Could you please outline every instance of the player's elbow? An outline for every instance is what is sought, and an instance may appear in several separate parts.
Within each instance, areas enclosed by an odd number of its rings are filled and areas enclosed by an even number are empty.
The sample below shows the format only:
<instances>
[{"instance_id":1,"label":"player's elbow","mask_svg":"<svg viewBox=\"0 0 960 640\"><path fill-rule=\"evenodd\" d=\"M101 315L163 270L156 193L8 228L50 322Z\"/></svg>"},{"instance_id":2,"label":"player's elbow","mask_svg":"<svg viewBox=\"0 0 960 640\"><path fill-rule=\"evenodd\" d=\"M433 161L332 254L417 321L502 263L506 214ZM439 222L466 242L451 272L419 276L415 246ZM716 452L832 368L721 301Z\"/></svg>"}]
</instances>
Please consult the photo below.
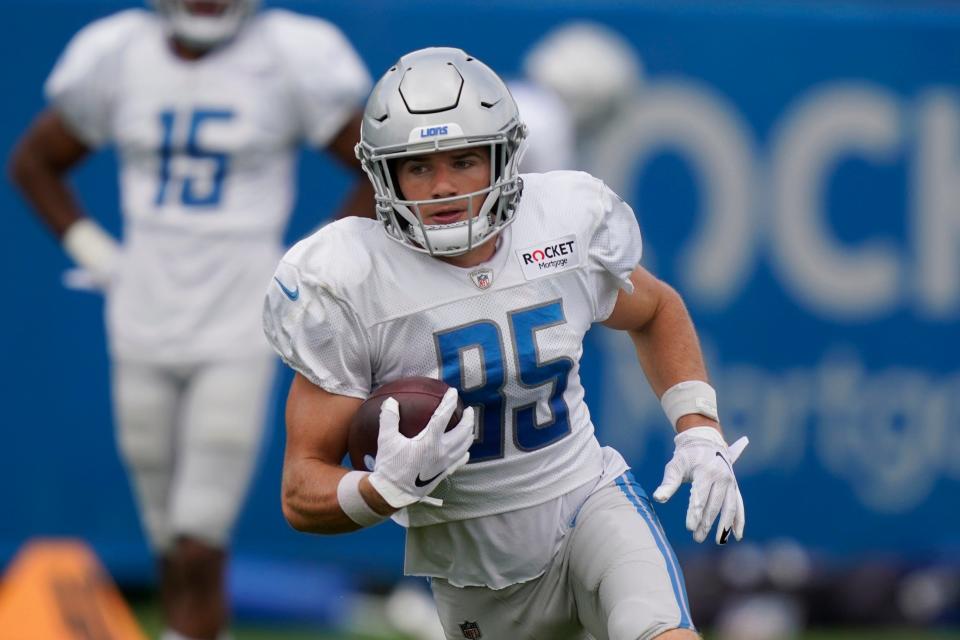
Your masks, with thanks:
<instances>
[{"instance_id":1,"label":"player's elbow","mask_svg":"<svg viewBox=\"0 0 960 640\"><path fill-rule=\"evenodd\" d=\"M660 295L658 309L682 310L686 314L686 305L680 293L673 287L665 282L660 281Z\"/></svg>"},{"instance_id":2,"label":"player's elbow","mask_svg":"<svg viewBox=\"0 0 960 640\"><path fill-rule=\"evenodd\" d=\"M308 511L305 507L304 501L299 491L296 483L290 481L285 474L282 485L281 506L283 515L288 524L294 529L298 531L307 532L311 530L311 519Z\"/></svg>"},{"instance_id":3,"label":"player's elbow","mask_svg":"<svg viewBox=\"0 0 960 640\"><path fill-rule=\"evenodd\" d=\"M338 523L339 508L335 505L328 504L323 500L318 500L316 495L304 496L296 488L284 487L281 502L282 513L289 526L299 532L319 534L335 534L353 530L357 527L344 527Z\"/></svg>"},{"instance_id":4,"label":"player's elbow","mask_svg":"<svg viewBox=\"0 0 960 640\"><path fill-rule=\"evenodd\" d=\"M285 498L282 501L282 512L285 519L289 526L295 530L301 532L311 532L310 521L304 516L303 512L294 505L293 502Z\"/></svg>"},{"instance_id":5,"label":"player's elbow","mask_svg":"<svg viewBox=\"0 0 960 640\"><path fill-rule=\"evenodd\" d=\"M25 136L17 144L11 152L7 160L7 173L9 180L28 196L41 192L48 191L52 181L60 179L61 173L45 152L44 148L29 136Z\"/></svg>"},{"instance_id":6,"label":"player's elbow","mask_svg":"<svg viewBox=\"0 0 960 640\"><path fill-rule=\"evenodd\" d=\"M10 181L22 189L30 183L37 170L37 163L32 157L25 145L21 142L14 147L7 160L7 176Z\"/></svg>"},{"instance_id":7,"label":"player's elbow","mask_svg":"<svg viewBox=\"0 0 960 640\"><path fill-rule=\"evenodd\" d=\"M316 515L309 510L294 496L290 496L285 493L282 502L282 512L285 519L290 527L297 531L307 533L324 533Z\"/></svg>"}]
</instances>

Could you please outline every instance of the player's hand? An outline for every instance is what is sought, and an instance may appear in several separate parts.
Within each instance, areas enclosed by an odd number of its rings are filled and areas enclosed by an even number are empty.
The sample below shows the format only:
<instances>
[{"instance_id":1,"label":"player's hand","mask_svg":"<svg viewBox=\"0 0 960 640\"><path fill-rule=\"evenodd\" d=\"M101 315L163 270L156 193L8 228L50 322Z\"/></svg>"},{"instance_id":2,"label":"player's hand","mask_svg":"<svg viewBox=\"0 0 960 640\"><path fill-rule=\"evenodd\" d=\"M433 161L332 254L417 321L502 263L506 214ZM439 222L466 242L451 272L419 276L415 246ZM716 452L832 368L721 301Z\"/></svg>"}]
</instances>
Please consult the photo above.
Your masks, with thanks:
<instances>
[{"instance_id":1,"label":"player's hand","mask_svg":"<svg viewBox=\"0 0 960 640\"><path fill-rule=\"evenodd\" d=\"M704 542L716 518L720 516L716 537L717 544L725 544L731 530L737 540L742 540L745 523L744 505L732 466L749 442L748 438L742 437L728 447L719 431L710 426L692 428L679 433L675 438L675 453L666 466L662 483L653 493L653 498L662 503L670 499L683 482L692 482L690 498L686 519L686 526L697 542Z\"/></svg>"},{"instance_id":2,"label":"player's hand","mask_svg":"<svg viewBox=\"0 0 960 640\"><path fill-rule=\"evenodd\" d=\"M69 288L106 290L112 282L120 253L119 243L97 223L89 218L81 218L68 228L62 239L64 249L80 269L77 273L65 275L64 282Z\"/></svg>"},{"instance_id":3,"label":"player's hand","mask_svg":"<svg viewBox=\"0 0 960 640\"><path fill-rule=\"evenodd\" d=\"M458 394L456 389L450 388L446 392L430 420L421 432L410 439L399 432L399 405L395 399L387 398L381 405L378 447L374 469L368 480L386 502L398 509L420 501L430 494L443 479L467 463L469 456L469 449L474 440L474 411L472 407L465 408L459 423L449 431L445 430L457 406Z\"/></svg>"}]
</instances>

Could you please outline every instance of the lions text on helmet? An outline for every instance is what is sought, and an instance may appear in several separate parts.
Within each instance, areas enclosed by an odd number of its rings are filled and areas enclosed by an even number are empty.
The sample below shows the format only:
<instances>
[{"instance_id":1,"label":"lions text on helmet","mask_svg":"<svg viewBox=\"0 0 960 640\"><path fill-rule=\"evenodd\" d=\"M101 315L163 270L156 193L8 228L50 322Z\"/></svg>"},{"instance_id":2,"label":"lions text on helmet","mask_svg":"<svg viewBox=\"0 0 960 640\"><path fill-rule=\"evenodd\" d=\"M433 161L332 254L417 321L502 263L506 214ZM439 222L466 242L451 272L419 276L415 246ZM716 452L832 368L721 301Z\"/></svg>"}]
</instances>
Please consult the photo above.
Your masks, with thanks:
<instances>
[{"instance_id":1,"label":"lions text on helmet","mask_svg":"<svg viewBox=\"0 0 960 640\"><path fill-rule=\"evenodd\" d=\"M204 50L212 48L234 37L239 31L249 17L257 11L261 0L149 0L157 13L164 19L171 37L196 50Z\"/></svg>"},{"instance_id":2,"label":"lions text on helmet","mask_svg":"<svg viewBox=\"0 0 960 640\"><path fill-rule=\"evenodd\" d=\"M519 118L518 108L503 81L483 63L456 48L428 48L403 56L374 87L365 112L356 152L376 191L377 214L390 238L415 250L438 256L458 256L484 244L511 222L523 187L517 170L526 128Z\"/></svg>"}]
</instances>

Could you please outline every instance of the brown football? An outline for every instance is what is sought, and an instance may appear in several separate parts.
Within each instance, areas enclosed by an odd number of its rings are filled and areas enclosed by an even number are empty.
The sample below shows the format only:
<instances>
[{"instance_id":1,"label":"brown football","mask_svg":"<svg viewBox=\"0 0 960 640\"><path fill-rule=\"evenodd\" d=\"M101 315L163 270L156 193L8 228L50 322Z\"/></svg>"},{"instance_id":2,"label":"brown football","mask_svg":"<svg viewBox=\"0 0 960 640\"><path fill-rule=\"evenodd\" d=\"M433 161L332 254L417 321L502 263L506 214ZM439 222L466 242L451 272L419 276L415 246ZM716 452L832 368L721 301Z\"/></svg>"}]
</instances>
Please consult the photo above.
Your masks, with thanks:
<instances>
[{"instance_id":1,"label":"brown football","mask_svg":"<svg viewBox=\"0 0 960 640\"><path fill-rule=\"evenodd\" d=\"M409 377L393 381L374 389L366 401L361 405L350 424L348 438L348 451L350 460L354 469L372 471L377 449L380 409L382 402L391 396L398 402L400 417L399 432L410 438L421 432L438 406L448 387L446 383L435 379L424 377ZM461 420L463 409L462 402L459 402L447 426L447 430L453 428Z\"/></svg>"}]
</instances>

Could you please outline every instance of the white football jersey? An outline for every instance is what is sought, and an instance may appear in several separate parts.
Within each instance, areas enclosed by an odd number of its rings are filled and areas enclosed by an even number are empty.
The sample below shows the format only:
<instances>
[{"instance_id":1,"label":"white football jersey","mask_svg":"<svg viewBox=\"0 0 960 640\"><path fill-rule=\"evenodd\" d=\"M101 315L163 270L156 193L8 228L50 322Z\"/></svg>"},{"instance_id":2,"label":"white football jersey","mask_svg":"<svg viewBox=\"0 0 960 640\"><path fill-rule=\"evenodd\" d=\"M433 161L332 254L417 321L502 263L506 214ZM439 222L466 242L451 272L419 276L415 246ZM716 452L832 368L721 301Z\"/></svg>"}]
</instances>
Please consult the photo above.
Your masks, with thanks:
<instances>
[{"instance_id":1,"label":"white football jersey","mask_svg":"<svg viewBox=\"0 0 960 640\"><path fill-rule=\"evenodd\" d=\"M550 90L524 80L515 80L508 83L508 88L517 104L521 120L528 128L524 154L521 161L520 170L526 173L543 173L549 171L575 169L575 131L572 116L563 101Z\"/></svg>"},{"instance_id":2,"label":"white football jersey","mask_svg":"<svg viewBox=\"0 0 960 640\"><path fill-rule=\"evenodd\" d=\"M281 241L294 199L295 163L299 143L324 147L360 105L372 84L367 70L342 33L329 22L275 9L255 15L234 40L195 61L186 61L173 54L160 17L151 12L131 9L92 23L75 35L46 82L46 96L76 134L91 147L113 144L118 151L124 228L123 254L117 278L108 290L108 320L112 352L122 357L173 362L257 353L267 348L259 325L260 295L282 251Z\"/></svg>"},{"instance_id":3,"label":"white football jersey","mask_svg":"<svg viewBox=\"0 0 960 640\"><path fill-rule=\"evenodd\" d=\"M286 363L329 392L365 399L375 386L406 376L430 376L459 388L464 404L477 407L477 432L469 464L445 480L432 495L444 500L442 509L419 503L407 509L411 527L501 513L541 503L564 494L601 475L603 458L584 398L578 372L584 334L592 324L609 317L620 287L630 288L629 276L641 258L641 236L632 209L598 180L584 173L560 171L546 174L526 174L515 222L501 233L497 251L490 261L474 268L460 268L398 244L387 237L378 221L349 218L327 226L291 249L279 265L265 302L264 323L267 336Z\"/></svg>"}]
</instances>

